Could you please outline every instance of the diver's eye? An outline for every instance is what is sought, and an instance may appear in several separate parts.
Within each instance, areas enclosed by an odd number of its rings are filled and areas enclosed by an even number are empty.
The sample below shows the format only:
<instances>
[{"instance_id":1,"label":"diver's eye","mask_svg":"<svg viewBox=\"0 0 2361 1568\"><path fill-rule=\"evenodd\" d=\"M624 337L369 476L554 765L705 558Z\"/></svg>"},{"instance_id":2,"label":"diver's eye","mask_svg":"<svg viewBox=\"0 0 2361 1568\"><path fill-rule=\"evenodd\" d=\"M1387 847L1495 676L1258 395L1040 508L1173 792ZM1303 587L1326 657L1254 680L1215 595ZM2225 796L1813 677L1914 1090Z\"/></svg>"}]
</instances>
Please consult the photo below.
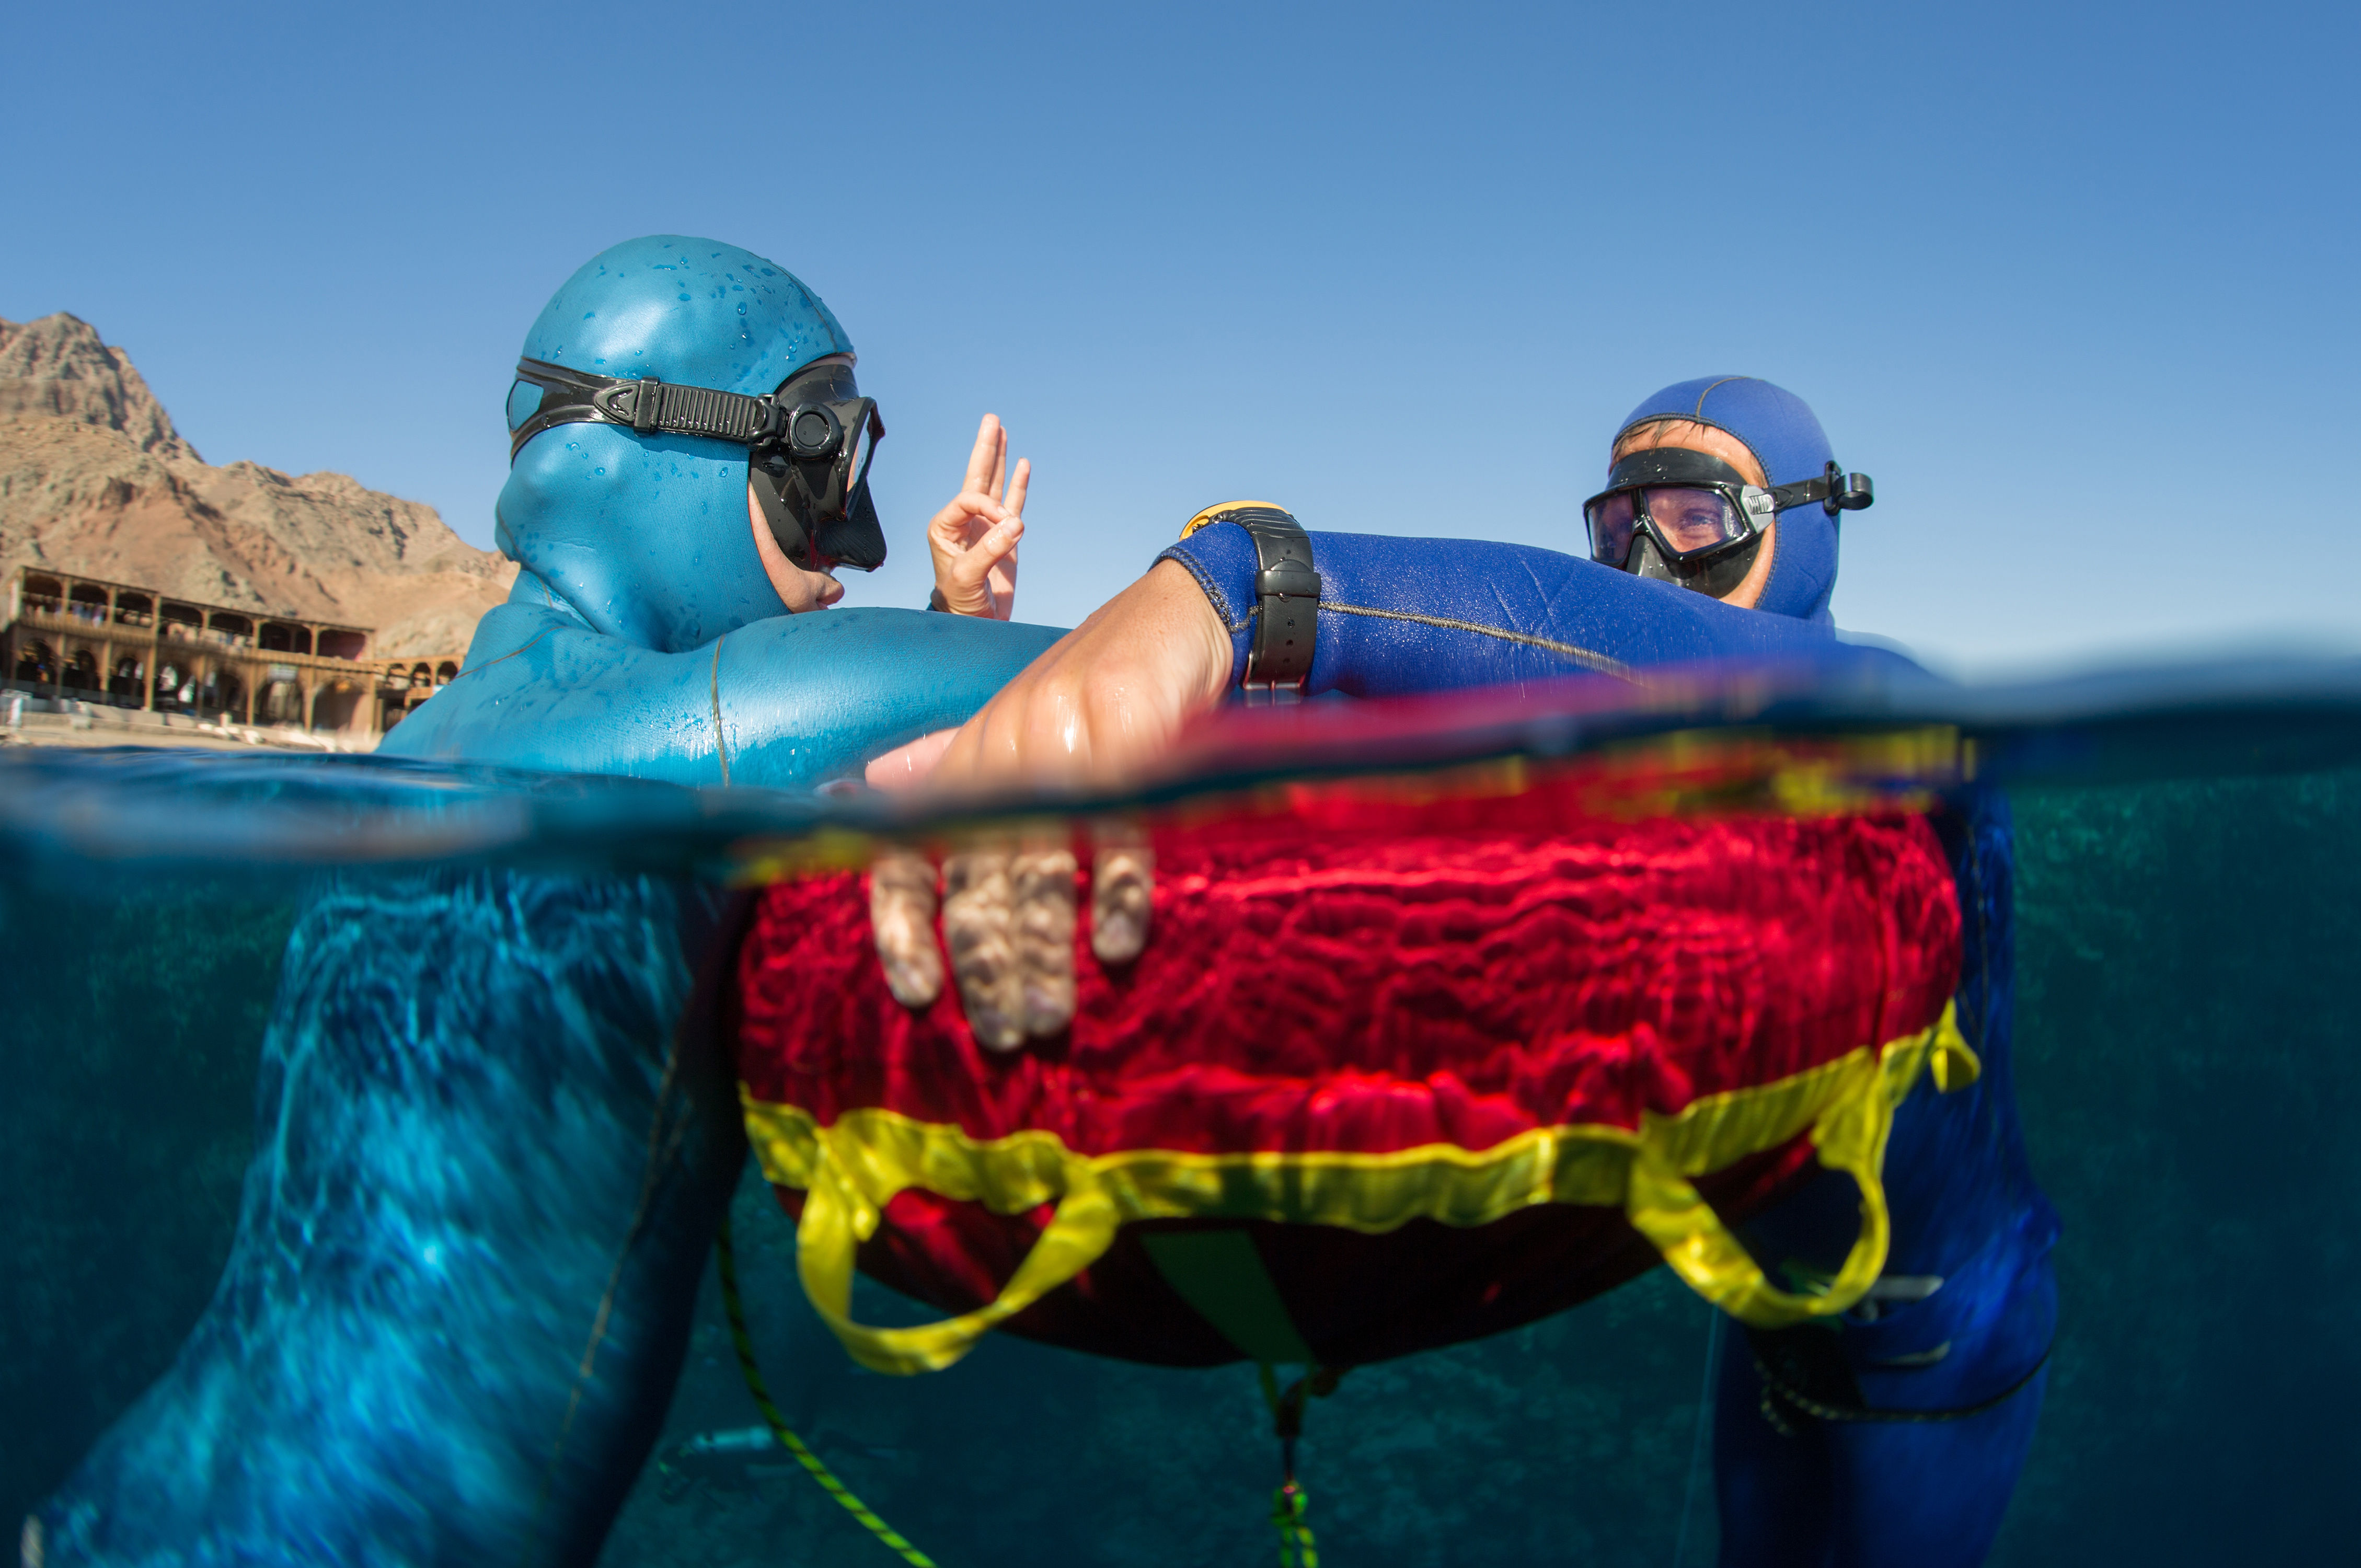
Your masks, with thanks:
<instances>
[{"instance_id":1,"label":"diver's eye","mask_svg":"<svg viewBox=\"0 0 2361 1568\"><path fill-rule=\"evenodd\" d=\"M1745 528L1731 504L1715 490L1682 488L1649 492L1647 502L1649 513L1673 547L1681 552L1708 548L1740 536Z\"/></svg>"}]
</instances>

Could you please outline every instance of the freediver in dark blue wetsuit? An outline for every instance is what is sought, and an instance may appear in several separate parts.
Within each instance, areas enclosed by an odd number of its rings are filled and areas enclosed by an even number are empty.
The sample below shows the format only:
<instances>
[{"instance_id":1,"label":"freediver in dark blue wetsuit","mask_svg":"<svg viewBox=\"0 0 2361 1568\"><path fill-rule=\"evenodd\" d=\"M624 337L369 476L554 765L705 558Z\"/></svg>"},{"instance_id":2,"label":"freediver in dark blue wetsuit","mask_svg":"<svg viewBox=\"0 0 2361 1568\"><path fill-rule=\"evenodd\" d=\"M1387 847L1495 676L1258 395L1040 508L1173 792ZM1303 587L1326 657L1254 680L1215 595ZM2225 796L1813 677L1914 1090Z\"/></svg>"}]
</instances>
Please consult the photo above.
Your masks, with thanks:
<instances>
[{"instance_id":1,"label":"freediver in dark blue wetsuit","mask_svg":"<svg viewBox=\"0 0 2361 1568\"><path fill-rule=\"evenodd\" d=\"M684 1353L699 1270L744 1157L734 1083L697 979L727 962L720 897L684 879L467 871L332 878L298 917L263 1052L258 1146L225 1279L176 1363L25 1527L28 1563L580 1565L591 1561L656 1436ZM962 492L929 526L939 604L967 613L820 609L840 596L836 565L875 566L885 545L864 481L881 422L854 382L850 342L827 309L785 269L734 247L662 236L608 250L566 283L533 327L509 411L515 466L500 502L500 545L522 565L511 602L484 618L462 674L389 738L386 753L556 771L803 789L849 773L886 745L965 717L1057 635L1006 621L1025 481L988 417Z\"/></svg>"},{"instance_id":2,"label":"freediver in dark blue wetsuit","mask_svg":"<svg viewBox=\"0 0 2361 1568\"><path fill-rule=\"evenodd\" d=\"M1409 694L1713 659L1802 661L1837 683L1861 673L1886 684L1923 677L1897 655L1837 642L1830 613L1840 513L1870 504L1868 481L1838 466L1816 416L1793 394L1753 378L1708 378L1668 387L1633 410L1613 444L1607 488L1585 505L1591 560L1504 544L1304 532L1280 510L1247 501L1202 514L1150 572L950 736L933 735L872 765L873 782L963 788L1046 778L1102 782L1154 755L1194 713L1223 698ZM1884 1167L1893 1228L1889 1263L1869 1299L1835 1326L1730 1334L1720 1367L1715 1447L1724 1563L1732 1568L1971 1568L1988 1553L2031 1442L2057 1312L2051 1258L2059 1221L2030 1175L2012 1092L2011 836L2004 800L1991 789L1965 789L1937 819L1953 864L1965 932L1957 1021L1983 1064L1975 1085L1943 1095L1924 1080L1898 1112ZM1831 1273L1860 1225L1850 1179L1823 1173L1746 1229L1760 1262L1800 1288ZM883 924L878 941L889 977L910 964Z\"/></svg>"}]
</instances>

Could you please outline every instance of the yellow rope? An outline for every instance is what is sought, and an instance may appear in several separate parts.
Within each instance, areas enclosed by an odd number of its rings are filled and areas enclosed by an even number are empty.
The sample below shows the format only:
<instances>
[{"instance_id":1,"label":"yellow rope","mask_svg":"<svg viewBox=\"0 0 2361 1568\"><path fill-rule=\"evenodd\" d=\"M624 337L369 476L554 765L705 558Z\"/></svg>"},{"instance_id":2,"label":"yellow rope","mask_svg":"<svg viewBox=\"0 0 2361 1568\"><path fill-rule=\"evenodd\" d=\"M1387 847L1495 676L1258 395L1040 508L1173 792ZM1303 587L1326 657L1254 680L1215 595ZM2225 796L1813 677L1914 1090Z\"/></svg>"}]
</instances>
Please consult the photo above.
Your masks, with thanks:
<instances>
[{"instance_id":1,"label":"yellow rope","mask_svg":"<svg viewBox=\"0 0 2361 1568\"><path fill-rule=\"evenodd\" d=\"M937 1568L929 1559L869 1509L786 1425L761 1377L736 1278L730 1225L726 1212L717 1240L717 1260L723 1301L741 1369L752 1396L776 1441L790 1453L820 1486L882 1542L915 1568Z\"/></svg>"}]
</instances>

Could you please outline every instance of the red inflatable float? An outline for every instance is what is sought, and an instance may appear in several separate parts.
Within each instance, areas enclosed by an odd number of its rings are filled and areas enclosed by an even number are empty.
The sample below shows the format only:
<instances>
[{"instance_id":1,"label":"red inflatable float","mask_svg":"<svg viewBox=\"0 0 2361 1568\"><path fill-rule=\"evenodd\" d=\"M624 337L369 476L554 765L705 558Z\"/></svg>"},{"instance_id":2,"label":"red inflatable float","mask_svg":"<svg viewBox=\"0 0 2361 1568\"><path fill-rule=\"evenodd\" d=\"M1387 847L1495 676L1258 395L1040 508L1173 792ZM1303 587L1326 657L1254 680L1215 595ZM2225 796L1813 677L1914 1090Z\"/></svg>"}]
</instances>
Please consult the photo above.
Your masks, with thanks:
<instances>
[{"instance_id":1,"label":"red inflatable float","mask_svg":"<svg viewBox=\"0 0 2361 1568\"><path fill-rule=\"evenodd\" d=\"M1920 801L1827 795L1824 760L1759 743L1700 759L1657 748L1642 762L1506 762L1443 774L1278 787L1145 816L1157 862L1151 940L1138 961L1111 972L1078 937L1079 1007L1069 1035L1005 1057L978 1047L952 992L923 1013L895 1003L873 953L864 874L856 863L809 867L764 889L741 963L742 1099L762 1168L799 1218L799 1267L814 1303L862 1363L892 1373L948 1365L992 1327L1111 1356L1182 1366L1239 1358L1349 1366L1495 1332L1578 1303L1661 1262L1745 1322L1772 1327L1845 1310L1883 1267L1887 1226L1879 1165L1893 1108L1923 1070L1948 1088L1976 1070L1950 1020L1960 940L1952 877ZM1862 1193L1860 1240L1825 1290L1792 1293L1767 1279L1730 1229L1817 1161L1850 1174ZM919 1329L870 1328L849 1313L854 1266L952 1315Z\"/></svg>"}]
</instances>

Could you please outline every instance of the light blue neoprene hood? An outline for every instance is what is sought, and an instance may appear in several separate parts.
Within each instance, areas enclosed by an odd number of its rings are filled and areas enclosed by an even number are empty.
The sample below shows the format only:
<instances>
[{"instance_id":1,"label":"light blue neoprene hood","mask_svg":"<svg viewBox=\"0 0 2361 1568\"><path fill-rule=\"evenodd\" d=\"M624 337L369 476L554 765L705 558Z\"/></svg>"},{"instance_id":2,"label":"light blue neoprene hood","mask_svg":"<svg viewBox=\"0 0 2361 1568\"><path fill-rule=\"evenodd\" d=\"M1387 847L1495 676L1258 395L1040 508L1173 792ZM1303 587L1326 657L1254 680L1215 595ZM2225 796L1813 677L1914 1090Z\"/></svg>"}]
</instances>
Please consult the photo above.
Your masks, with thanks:
<instances>
[{"instance_id":1,"label":"light blue neoprene hood","mask_svg":"<svg viewBox=\"0 0 2361 1568\"><path fill-rule=\"evenodd\" d=\"M564 423L540 433L518 454L497 505L497 547L523 567L515 597L546 604L544 587L599 631L658 652L686 652L752 621L786 614L756 552L747 509L747 450L734 444L675 434L642 434L611 424ZM757 396L769 393L807 364L853 350L840 325L818 297L787 270L734 245L679 236L651 236L610 247L579 269L546 304L526 336L522 354L589 374L687 384ZM507 427L513 432L538 406L538 389L520 381L510 395Z\"/></svg>"},{"instance_id":2,"label":"light blue neoprene hood","mask_svg":"<svg viewBox=\"0 0 2361 1568\"><path fill-rule=\"evenodd\" d=\"M1763 379L1724 375L1693 379L1666 388L1642 401L1619 428L1617 437L1642 420L1673 415L1718 428L1739 439L1754 454L1773 487L1819 477L1833 455L1829 442L1814 412L1800 398ZM1829 603L1837 576L1839 534L1836 520L1817 502L1807 502L1779 512L1773 569L1756 609L1826 625L1832 622Z\"/></svg>"}]
</instances>

